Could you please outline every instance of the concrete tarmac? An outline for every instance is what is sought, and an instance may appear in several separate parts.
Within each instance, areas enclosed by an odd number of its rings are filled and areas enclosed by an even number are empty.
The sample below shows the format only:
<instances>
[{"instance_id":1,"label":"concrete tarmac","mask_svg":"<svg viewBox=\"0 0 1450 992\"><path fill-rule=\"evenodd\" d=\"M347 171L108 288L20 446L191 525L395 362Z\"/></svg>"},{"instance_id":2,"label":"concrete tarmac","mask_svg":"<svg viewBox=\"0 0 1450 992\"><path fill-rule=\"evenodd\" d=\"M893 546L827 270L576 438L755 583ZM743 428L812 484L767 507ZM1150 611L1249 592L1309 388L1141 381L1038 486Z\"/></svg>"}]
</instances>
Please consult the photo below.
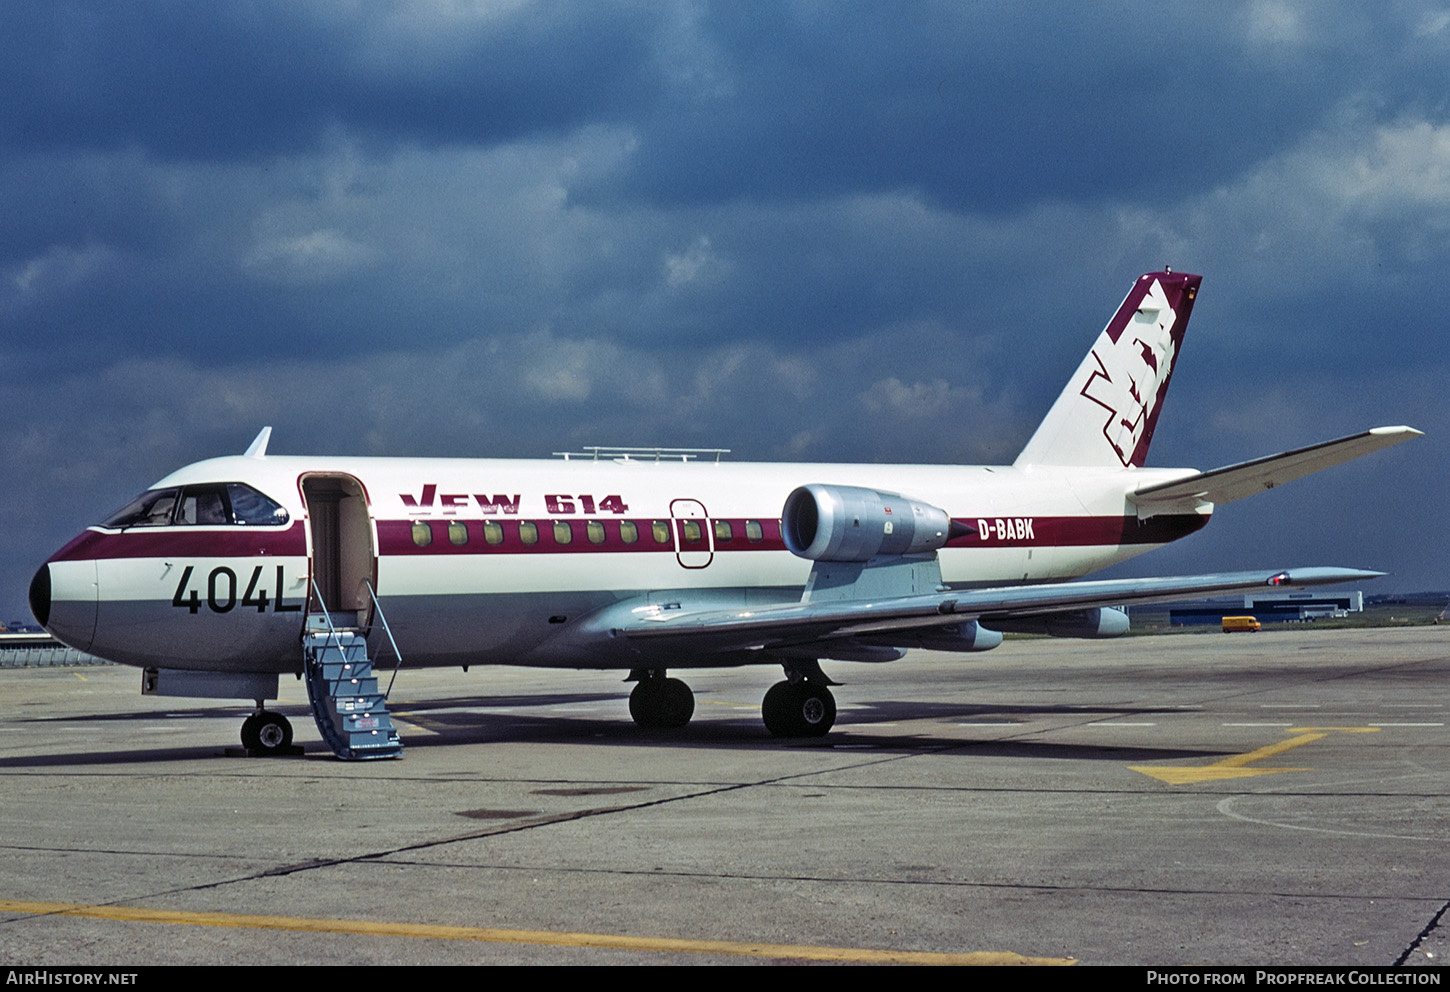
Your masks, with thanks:
<instances>
[{"instance_id":1,"label":"concrete tarmac","mask_svg":"<svg viewBox=\"0 0 1450 992\"><path fill-rule=\"evenodd\" d=\"M0 671L0 961L9 964L579 964L942 961L1192 965L1440 964L1450 949L1450 753L1450 627L1134 637L1098 643L1021 638L983 655L916 653L892 665L826 663L841 711L835 731L819 741L776 741L762 728L758 706L777 669L678 672L697 690L696 720L681 731L641 731L630 722L620 674L490 668L401 673L392 699L407 750L401 761L342 763L330 757L310 721L302 683L286 680L281 704L307 753L283 760L228 755L248 707L139 696L140 672L120 667Z\"/></svg>"}]
</instances>

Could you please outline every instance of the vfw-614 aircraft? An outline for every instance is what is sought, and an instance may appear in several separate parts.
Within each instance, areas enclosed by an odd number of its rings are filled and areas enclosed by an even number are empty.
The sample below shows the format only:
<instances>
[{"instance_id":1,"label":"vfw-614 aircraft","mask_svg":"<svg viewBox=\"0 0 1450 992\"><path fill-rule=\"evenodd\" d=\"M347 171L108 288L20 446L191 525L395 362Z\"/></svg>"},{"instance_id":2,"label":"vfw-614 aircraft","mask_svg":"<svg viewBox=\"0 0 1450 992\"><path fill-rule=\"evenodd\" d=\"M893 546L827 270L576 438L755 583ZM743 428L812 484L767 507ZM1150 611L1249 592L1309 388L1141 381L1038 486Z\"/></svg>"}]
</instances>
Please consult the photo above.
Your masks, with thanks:
<instances>
[{"instance_id":1,"label":"vfw-614 aircraft","mask_svg":"<svg viewBox=\"0 0 1450 992\"><path fill-rule=\"evenodd\" d=\"M244 455L203 461L176 472L64 546L35 574L29 598L38 621L68 646L143 669L143 692L257 700L241 738L252 752L296 752L287 719L264 708L283 673L305 676L319 730L339 757L389 757L400 750L371 662L401 667L496 664L629 671L631 714L641 726L683 726L694 712L691 690L667 670L755 664L780 666L786 675L763 698L764 724L777 736L824 735L835 721L835 704L819 660L896 661L909 647L967 653L996 647L1004 631L1105 638L1128 629L1123 604L1363 579L1381 574L1341 568L1306 568L1171 578L1068 582L1201 529L1215 507L1420 434L1409 427L1387 427L1211 471L1145 468L1144 462L1201 278L1167 270L1141 275L1014 464L1001 467L730 463L694 452L610 449L548 461L268 456L266 428Z\"/></svg>"}]
</instances>

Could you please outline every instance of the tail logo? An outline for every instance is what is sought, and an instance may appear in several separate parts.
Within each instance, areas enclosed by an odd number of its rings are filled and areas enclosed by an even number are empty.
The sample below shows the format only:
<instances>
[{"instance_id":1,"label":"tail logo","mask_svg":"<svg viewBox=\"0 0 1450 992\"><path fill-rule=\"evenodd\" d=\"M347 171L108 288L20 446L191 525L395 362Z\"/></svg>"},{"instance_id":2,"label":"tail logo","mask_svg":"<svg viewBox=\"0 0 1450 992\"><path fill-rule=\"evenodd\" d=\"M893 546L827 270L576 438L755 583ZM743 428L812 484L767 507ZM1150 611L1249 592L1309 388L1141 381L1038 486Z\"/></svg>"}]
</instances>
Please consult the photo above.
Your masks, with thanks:
<instances>
[{"instance_id":1,"label":"tail logo","mask_svg":"<svg viewBox=\"0 0 1450 992\"><path fill-rule=\"evenodd\" d=\"M1124 467L1130 464L1143 436L1173 363L1176 346L1172 336L1176 313L1169 305L1161 283L1155 279L1135 312L1110 345L1102 342L1091 351L1095 364L1081 390L1081 395L1108 411L1101 433Z\"/></svg>"}]
</instances>

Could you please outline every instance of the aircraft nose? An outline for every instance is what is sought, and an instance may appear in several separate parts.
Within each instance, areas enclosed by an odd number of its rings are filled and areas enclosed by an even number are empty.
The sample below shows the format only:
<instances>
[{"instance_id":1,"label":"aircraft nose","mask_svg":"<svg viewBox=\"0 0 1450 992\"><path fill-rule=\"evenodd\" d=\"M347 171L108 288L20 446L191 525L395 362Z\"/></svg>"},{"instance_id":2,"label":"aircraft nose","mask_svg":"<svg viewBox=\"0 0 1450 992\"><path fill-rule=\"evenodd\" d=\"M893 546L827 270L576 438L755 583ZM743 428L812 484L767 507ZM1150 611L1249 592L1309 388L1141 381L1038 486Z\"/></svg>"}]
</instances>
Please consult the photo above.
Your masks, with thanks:
<instances>
[{"instance_id":1,"label":"aircraft nose","mask_svg":"<svg viewBox=\"0 0 1450 992\"><path fill-rule=\"evenodd\" d=\"M53 559L37 571L30 584L29 603L36 620L60 641L81 651L89 651L94 640L97 616L97 577L95 561L57 561Z\"/></svg>"},{"instance_id":2,"label":"aircraft nose","mask_svg":"<svg viewBox=\"0 0 1450 992\"><path fill-rule=\"evenodd\" d=\"M49 621L51 602L51 578L48 564L43 564L33 578L29 588L29 602L32 614L41 626L47 626Z\"/></svg>"}]
</instances>

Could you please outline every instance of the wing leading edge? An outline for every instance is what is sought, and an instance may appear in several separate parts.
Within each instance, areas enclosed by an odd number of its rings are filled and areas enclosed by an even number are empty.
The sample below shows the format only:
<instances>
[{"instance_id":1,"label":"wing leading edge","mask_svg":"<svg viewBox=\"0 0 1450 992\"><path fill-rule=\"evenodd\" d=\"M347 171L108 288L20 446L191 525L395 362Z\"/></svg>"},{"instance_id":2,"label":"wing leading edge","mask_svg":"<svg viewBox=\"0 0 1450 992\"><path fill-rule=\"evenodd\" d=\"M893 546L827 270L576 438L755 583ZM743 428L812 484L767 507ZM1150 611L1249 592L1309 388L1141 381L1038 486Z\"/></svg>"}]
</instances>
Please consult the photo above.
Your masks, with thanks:
<instances>
[{"instance_id":1,"label":"wing leading edge","mask_svg":"<svg viewBox=\"0 0 1450 992\"><path fill-rule=\"evenodd\" d=\"M715 609L687 610L657 606L635 607L609 625L610 635L640 642L687 641L693 648L717 651L786 647L853 637L904 632L980 619L989 628L992 621L1104 606L1119 606L1278 588L1299 588L1373 579L1386 573L1346 568L1316 567L1276 571L1250 571L1196 576L1086 581L965 590L946 590L924 595L885 598L879 601L836 601L726 610Z\"/></svg>"}]
</instances>

